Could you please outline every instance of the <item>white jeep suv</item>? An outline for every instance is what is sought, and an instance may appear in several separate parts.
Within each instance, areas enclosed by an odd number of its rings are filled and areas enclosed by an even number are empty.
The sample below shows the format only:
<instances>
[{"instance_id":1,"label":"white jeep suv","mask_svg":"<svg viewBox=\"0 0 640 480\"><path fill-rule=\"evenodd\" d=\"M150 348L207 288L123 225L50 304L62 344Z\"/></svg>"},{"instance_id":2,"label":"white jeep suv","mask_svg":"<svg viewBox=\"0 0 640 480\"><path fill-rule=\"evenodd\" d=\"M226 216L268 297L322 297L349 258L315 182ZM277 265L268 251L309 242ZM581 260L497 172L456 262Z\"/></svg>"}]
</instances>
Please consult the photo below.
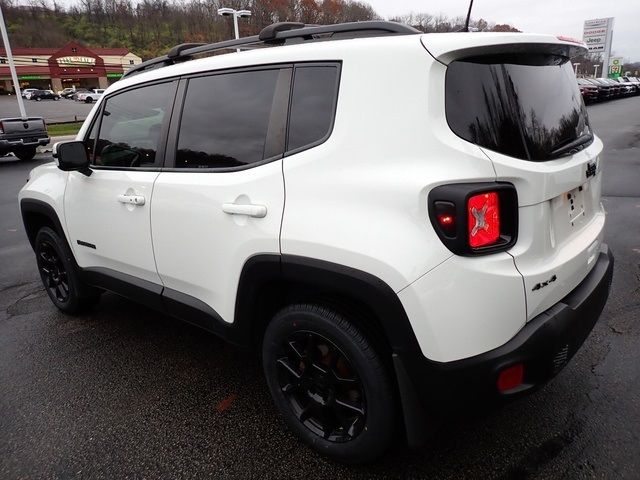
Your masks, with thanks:
<instances>
[{"instance_id":1,"label":"white jeep suv","mask_svg":"<svg viewBox=\"0 0 640 480\"><path fill-rule=\"evenodd\" d=\"M56 145L57 162L35 168L19 197L23 219L47 293L58 309L71 314L95 302L103 289L120 294L261 352L266 380L283 419L300 438L320 452L342 461L365 462L381 454L401 435L411 446L420 444L430 424L429 413L481 398L507 400L542 386L568 362L591 331L608 297L614 260L602 239L605 215L601 202L601 142L592 132L569 58L586 50L579 42L545 35L489 33L422 34L408 27L383 21L328 26L273 24L257 36L210 45L184 44L129 71L97 102L74 142ZM240 47L240 53L211 55Z\"/></svg>"}]
</instances>

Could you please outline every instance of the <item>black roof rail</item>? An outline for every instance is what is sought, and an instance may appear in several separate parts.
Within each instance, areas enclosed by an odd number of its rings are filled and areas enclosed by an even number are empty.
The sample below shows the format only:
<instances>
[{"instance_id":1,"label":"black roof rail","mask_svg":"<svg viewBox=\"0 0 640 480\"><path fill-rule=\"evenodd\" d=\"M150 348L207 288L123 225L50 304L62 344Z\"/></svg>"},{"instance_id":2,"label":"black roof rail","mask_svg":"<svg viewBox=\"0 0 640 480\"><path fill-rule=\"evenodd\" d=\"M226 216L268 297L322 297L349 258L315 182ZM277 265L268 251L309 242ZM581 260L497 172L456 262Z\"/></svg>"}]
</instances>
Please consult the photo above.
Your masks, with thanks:
<instances>
[{"instance_id":1,"label":"black roof rail","mask_svg":"<svg viewBox=\"0 0 640 480\"><path fill-rule=\"evenodd\" d=\"M150 69L169 65L192 59L194 55L202 54L221 50L259 45L279 45L309 41L332 40L340 39L389 35L401 35L416 34L423 33L412 27L399 23L387 21L364 21L327 25L307 25L296 22L280 22L267 26L257 35L209 44L185 43L175 46L165 55L143 62L124 73L124 77Z\"/></svg>"}]
</instances>

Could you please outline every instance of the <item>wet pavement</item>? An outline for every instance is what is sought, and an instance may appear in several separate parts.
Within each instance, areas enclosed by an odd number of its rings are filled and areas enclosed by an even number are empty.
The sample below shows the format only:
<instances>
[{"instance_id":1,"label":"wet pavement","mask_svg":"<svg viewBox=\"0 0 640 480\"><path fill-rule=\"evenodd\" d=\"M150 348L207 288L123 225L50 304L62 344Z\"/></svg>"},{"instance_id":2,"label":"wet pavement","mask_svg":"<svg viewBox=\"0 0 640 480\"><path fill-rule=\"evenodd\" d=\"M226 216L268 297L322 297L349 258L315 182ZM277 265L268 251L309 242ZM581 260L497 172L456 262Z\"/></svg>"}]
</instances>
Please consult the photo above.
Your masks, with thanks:
<instances>
[{"instance_id":1,"label":"wet pavement","mask_svg":"<svg viewBox=\"0 0 640 480\"><path fill-rule=\"evenodd\" d=\"M258 362L251 354L228 345L209 334L108 293L93 312L76 317L62 315L53 307L39 283L34 259L20 221L15 197L32 167L51 158L41 154L29 163L14 162L10 157L0 158L0 478L307 478L640 478L640 192L640 96L589 107L592 123L603 140L604 204L609 214L605 236L617 259L612 294L598 325L569 365L545 388L524 399L483 414L463 412L449 420L428 446L414 453L399 446L372 466L349 467L326 460L299 443L285 428L272 405ZM475 405L471 392L467 404Z\"/></svg>"}]
</instances>

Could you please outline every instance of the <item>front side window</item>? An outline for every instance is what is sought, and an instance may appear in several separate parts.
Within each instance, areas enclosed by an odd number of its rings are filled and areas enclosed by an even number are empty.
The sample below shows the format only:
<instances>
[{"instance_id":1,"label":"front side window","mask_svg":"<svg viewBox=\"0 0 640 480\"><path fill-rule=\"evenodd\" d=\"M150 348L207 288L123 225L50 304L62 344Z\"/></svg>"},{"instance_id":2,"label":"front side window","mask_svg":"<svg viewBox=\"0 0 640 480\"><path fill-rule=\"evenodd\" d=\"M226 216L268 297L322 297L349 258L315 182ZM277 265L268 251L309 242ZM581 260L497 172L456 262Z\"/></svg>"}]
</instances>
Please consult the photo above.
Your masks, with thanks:
<instances>
[{"instance_id":1,"label":"front side window","mask_svg":"<svg viewBox=\"0 0 640 480\"><path fill-rule=\"evenodd\" d=\"M314 145L325 139L332 127L337 97L338 66L300 66L295 69L293 92L292 96L287 150L291 151Z\"/></svg>"},{"instance_id":2,"label":"front side window","mask_svg":"<svg viewBox=\"0 0 640 480\"><path fill-rule=\"evenodd\" d=\"M104 106L98 139L96 143L93 164L97 166L118 167L123 168L152 167L157 166L161 159L156 157L163 123L172 103L175 83L170 82L130 90L107 99Z\"/></svg>"},{"instance_id":3,"label":"front side window","mask_svg":"<svg viewBox=\"0 0 640 480\"><path fill-rule=\"evenodd\" d=\"M452 131L462 138L485 148L520 159L535 161L549 160L563 154L567 146L578 143L587 144L592 138L587 115L570 61L566 58L549 55L530 55L521 57L506 56L479 57L452 62L447 68L446 81L446 117Z\"/></svg>"},{"instance_id":4,"label":"front side window","mask_svg":"<svg viewBox=\"0 0 640 480\"><path fill-rule=\"evenodd\" d=\"M222 168L243 167L263 160L272 155L266 147L268 133L280 70L279 69L244 72L226 73L190 79L184 103L179 133L175 164L175 168ZM284 107L277 104L276 108Z\"/></svg>"}]
</instances>

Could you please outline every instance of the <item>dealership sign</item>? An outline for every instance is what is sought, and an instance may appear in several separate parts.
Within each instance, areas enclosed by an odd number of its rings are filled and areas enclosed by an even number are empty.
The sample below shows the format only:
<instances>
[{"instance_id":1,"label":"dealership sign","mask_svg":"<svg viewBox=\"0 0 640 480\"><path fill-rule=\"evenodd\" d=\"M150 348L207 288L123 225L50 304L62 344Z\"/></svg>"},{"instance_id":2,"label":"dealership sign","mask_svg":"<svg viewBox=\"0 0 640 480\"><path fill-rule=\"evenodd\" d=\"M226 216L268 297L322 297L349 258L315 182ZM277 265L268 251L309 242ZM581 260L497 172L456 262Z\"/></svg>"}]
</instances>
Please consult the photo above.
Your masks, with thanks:
<instances>
[{"instance_id":1,"label":"dealership sign","mask_svg":"<svg viewBox=\"0 0 640 480\"><path fill-rule=\"evenodd\" d=\"M583 39L590 53L606 52L607 57L610 51L613 23L614 18L610 17L606 18L588 20L584 22Z\"/></svg>"},{"instance_id":2,"label":"dealership sign","mask_svg":"<svg viewBox=\"0 0 640 480\"><path fill-rule=\"evenodd\" d=\"M63 66L67 66L71 65L75 66L79 65L86 66L92 66L96 64L96 59L91 57L81 56L68 56L66 57L61 57L57 59L58 65Z\"/></svg>"}]
</instances>

